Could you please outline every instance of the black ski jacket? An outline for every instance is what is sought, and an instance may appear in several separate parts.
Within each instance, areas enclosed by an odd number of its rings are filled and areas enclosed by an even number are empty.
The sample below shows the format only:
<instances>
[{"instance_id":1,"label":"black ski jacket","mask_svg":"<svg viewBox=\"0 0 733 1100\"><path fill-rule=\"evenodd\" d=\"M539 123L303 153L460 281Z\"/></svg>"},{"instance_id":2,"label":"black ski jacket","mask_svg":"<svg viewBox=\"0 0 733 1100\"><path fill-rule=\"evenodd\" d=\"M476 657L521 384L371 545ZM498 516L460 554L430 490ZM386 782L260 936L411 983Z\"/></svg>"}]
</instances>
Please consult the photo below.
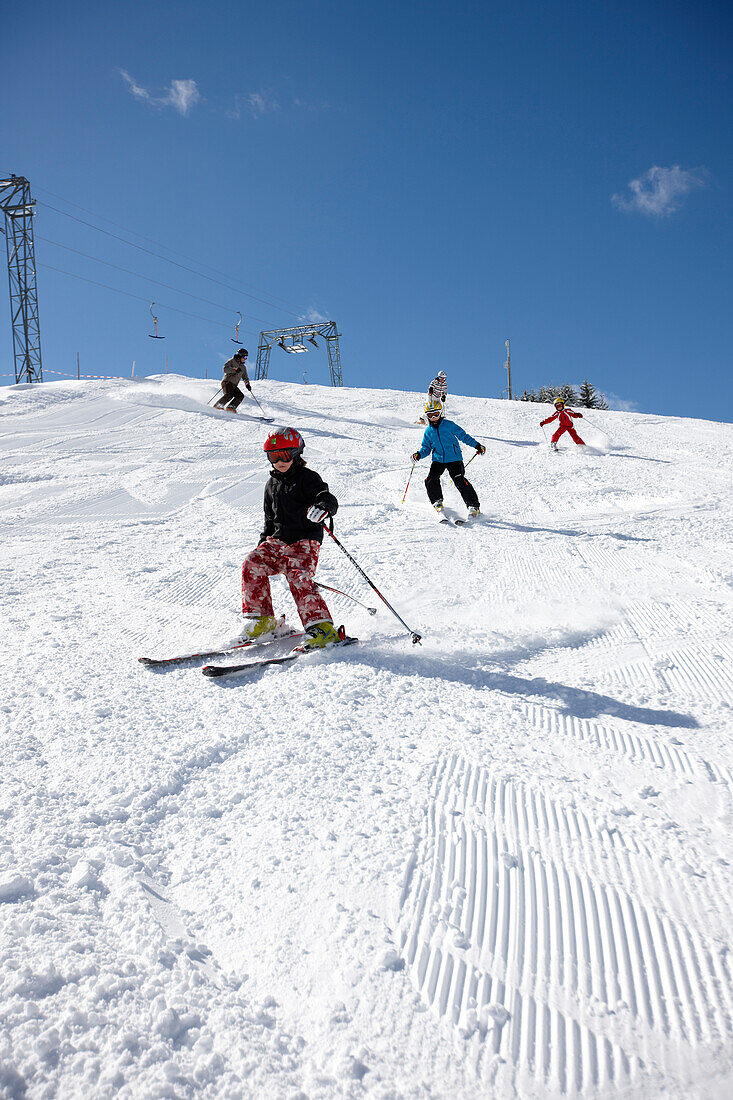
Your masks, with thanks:
<instances>
[{"instance_id":1,"label":"black ski jacket","mask_svg":"<svg viewBox=\"0 0 733 1100\"><path fill-rule=\"evenodd\" d=\"M296 458L291 467L285 473L273 469L265 488L264 499L265 524L260 537L260 544L268 537L273 537L289 544L305 539L323 541L323 527L308 520L306 514L309 507L316 503L328 511L332 517L338 511L338 503L325 482L316 472L308 468L300 458Z\"/></svg>"}]
</instances>

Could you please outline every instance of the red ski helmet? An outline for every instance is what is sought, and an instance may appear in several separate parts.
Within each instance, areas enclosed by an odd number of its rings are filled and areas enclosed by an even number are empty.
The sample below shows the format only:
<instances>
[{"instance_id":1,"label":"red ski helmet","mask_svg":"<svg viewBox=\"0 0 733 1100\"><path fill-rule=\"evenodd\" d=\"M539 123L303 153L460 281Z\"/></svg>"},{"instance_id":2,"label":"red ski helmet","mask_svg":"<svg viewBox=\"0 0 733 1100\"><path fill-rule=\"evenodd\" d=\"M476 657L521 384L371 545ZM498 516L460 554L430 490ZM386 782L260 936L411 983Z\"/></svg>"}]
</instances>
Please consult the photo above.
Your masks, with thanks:
<instances>
[{"instance_id":1,"label":"red ski helmet","mask_svg":"<svg viewBox=\"0 0 733 1100\"><path fill-rule=\"evenodd\" d=\"M272 430L268 435L263 446L265 454L277 451L287 451L293 459L304 450L304 440L298 431L293 428L283 426Z\"/></svg>"}]
</instances>

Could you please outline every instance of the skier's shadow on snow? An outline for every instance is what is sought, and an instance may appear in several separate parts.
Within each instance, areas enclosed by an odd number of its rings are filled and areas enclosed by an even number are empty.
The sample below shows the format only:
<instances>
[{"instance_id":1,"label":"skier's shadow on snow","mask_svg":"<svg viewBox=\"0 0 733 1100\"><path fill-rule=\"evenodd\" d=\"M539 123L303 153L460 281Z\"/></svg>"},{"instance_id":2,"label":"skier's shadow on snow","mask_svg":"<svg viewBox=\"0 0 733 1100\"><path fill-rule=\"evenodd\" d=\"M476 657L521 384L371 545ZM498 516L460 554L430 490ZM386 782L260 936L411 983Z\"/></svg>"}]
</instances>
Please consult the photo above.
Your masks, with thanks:
<instances>
[{"instance_id":1,"label":"skier's shadow on snow","mask_svg":"<svg viewBox=\"0 0 733 1100\"><path fill-rule=\"evenodd\" d=\"M658 725L676 728L699 729L699 724L694 717L669 710L659 710L627 704L600 693L547 680L542 677L520 677L507 672L466 668L458 654L450 665L446 660L419 655L415 661L382 652L373 661L357 648L350 654L350 663L357 660L366 664L373 664L375 669L413 677L416 671L432 680L442 680L451 684L460 683L479 690L486 689L519 696L524 699L541 697L571 716L584 719L600 718L609 716L651 726ZM464 658L468 661L475 659L475 655L467 653Z\"/></svg>"},{"instance_id":2,"label":"skier's shadow on snow","mask_svg":"<svg viewBox=\"0 0 733 1100\"><path fill-rule=\"evenodd\" d=\"M605 531L592 531L562 528L558 529L527 525L493 519L485 516L473 521L473 526L488 526L507 529L527 533L546 533L565 536L590 538L595 537L608 537L630 542L652 542L652 539Z\"/></svg>"},{"instance_id":3,"label":"skier's shadow on snow","mask_svg":"<svg viewBox=\"0 0 733 1100\"><path fill-rule=\"evenodd\" d=\"M479 438L483 440L489 440L519 447L539 447L541 444L535 441L521 440L515 440L499 437L493 437L485 435L476 438Z\"/></svg>"},{"instance_id":4,"label":"skier's shadow on snow","mask_svg":"<svg viewBox=\"0 0 733 1100\"><path fill-rule=\"evenodd\" d=\"M671 460L667 460L646 456L642 456L630 454L624 454L617 451L608 451L603 453L610 458L621 458L665 464L671 464Z\"/></svg>"}]
</instances>

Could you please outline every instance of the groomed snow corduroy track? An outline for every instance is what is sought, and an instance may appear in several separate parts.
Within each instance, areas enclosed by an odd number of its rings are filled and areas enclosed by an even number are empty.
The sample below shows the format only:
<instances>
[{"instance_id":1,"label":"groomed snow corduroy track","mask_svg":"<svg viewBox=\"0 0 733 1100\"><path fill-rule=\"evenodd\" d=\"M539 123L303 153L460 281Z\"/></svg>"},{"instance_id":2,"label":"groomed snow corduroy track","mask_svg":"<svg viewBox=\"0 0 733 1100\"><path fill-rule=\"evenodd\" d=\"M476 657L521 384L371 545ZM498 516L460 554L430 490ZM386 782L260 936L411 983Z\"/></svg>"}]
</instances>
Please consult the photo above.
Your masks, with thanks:
<instances>
[{"instance_id":1,"label":"groomed snow corduroy track","mask_svg":"<svg viewBox=\"0 0 733 1100\"><path fill-rule=\"evenodd\" d=\"M419 466L404 505L400 503L420 429L420 395L258 382L257 394L271 415L302 430L308 459L341 500L336 533L425 642L415 648L383 607L376 617L335 596L333 615L365 644L253 675L211 684L192 666L151 673L135 660L215 644L237 632L240 558L257 541L266 469L260 452L266 428L248 403L236 420L205 409L216 385L170 376L131 382L55 383L3 390L0 406L0 561L5 642L0 833L0 1097L478 1096L727 1097L733 1090L733 964L730 951L733 845L730 426L628 413L592 413L579 425L593 448L549 454L538 423L544 407L449 396L449 413L488 448L468 469L483 504L480 520L464 529L441 526L427 505ZM326 540L318 579L378 605L344 556ZM298 625L290 595L275 581L276 607ZM461 513L461 501L446 479L445 503Z\"/></svg>"}]
</instances>

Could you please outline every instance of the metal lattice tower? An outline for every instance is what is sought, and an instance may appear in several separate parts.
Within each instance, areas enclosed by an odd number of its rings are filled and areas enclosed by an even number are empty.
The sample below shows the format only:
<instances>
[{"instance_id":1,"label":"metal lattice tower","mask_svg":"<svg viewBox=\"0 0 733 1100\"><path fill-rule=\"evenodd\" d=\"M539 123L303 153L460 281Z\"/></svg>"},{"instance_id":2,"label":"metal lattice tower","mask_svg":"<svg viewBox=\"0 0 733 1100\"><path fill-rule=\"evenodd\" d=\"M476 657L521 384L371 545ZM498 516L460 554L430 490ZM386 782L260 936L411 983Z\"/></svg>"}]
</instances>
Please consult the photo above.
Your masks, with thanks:
<instances>
[{"instance_id":1,"label":"metal lattice tower","mask_svg":"<svg viewBox=\"0 0 733 1100\"><path fill-rule=\"evenodd\" d=\"M295 354L308 350L304 345L304 339L318 347L315 337L320 335L326 342L331 380L332 386L339 387L343 386L338 333L336 324L333 320L281 329L261 332L258 349L255 380L267 378L271 351L273 346L279 346L286 352Z\"/></svg>"},{"instance_id":2,"label":"metal lattice tower","mask_svg":"<svg viewBox=\"0 0 733 1100\"><path fill-rule=\"evenodd\" d=\"M24 178L13 175L8 179L0 179L0 206L5 216L5 230L10 290L10 300L16 382L42 382L42 367L33 226L34 202L30 196L30 183Z\"/></svg>"}]
</instances>

